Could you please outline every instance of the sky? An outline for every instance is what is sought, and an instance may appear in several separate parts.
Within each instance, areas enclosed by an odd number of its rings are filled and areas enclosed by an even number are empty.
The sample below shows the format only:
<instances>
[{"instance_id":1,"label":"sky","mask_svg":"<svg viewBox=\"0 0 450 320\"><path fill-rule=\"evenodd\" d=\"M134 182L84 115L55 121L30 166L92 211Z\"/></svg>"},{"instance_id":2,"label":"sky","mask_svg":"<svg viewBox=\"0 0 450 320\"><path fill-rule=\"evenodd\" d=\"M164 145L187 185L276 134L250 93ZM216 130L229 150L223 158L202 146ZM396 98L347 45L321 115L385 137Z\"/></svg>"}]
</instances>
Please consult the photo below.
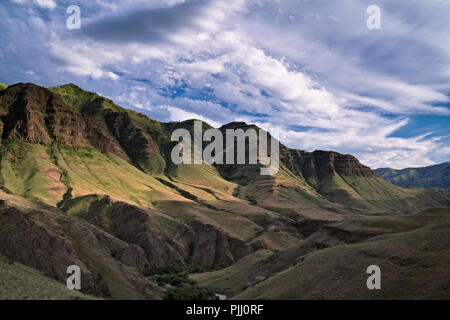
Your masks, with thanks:
<instances>
[{"instance_id":1,"label":"sky","mask_svg":"<svg viewBox=\"0 0 450 320\"><path fill-rule=\"evenodd\" d=\"M425 166L450 160L450 0L230 0L1 0L0 6L0 82L10 85L19 82L30 82L44 86L54 86L71 83L109 98L124 107L136 110L161 121L178 121L197 118L217 127L233 121L242 121L255 124L278 135L281 142L290 147L309 151L328 150L353 154L363 163L373 168L385 167L400 168ZM371 4L380 7L380 29L369 29L367 9ZM69 29L67 23L74 11L66 11L71 4L80 7L81 29Z\"/></svg>"}]
</instances>

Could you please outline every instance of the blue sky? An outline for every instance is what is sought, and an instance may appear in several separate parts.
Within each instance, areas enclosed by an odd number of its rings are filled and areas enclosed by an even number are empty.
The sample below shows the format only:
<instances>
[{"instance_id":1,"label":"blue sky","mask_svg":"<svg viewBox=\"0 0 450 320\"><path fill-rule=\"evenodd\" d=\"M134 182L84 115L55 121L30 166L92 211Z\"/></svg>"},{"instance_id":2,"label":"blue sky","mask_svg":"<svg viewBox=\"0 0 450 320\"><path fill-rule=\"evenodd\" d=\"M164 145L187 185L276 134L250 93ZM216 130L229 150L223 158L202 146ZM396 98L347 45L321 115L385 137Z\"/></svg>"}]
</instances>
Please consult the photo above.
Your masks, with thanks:
<instances>
[{"instance_id":1,"label":"blue sky","mask_svg":"<svg viewBox=\"0 0 450 320\"><path fill-rule=\"evenodd\" d=\"M354 154L365 164L374 168L388 166L398 168L429 165L450 160L450 1L380 0L294 0L91 0L87 1L25 0L2 0L0 4L0 83L31 82L46 86L54 86L72 82L87 90L98 92L125 107L132 108L162 121L173 121L198 118L217 126L233 121L244 121L257 124L272 132L278 132L280 140L288 146L309 151L320 149ZM66 29L67 7L73 4L81 7L81 30ZM381 30L369 30L366 25L368 6L375 4L381 8Z\"/></svg>"}]
</instances>

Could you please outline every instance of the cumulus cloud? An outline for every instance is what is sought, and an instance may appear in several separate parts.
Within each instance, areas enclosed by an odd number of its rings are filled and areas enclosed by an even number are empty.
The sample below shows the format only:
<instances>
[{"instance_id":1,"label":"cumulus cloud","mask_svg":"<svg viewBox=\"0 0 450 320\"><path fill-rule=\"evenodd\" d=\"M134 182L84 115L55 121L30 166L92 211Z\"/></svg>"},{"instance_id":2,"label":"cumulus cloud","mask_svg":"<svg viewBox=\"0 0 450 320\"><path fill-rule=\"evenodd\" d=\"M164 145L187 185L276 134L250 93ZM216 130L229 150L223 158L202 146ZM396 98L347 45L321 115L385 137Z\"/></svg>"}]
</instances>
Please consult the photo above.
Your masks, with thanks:
<instances>
[{"instance_id":1,"label":"cumulus cloud","mask_svg":"<svg viewBox=\"0 0 450 320\"><path fill-rule=\"evenodd\" d=\"M17 4L23 5L29 2L31 2L43 8L50 9L55 9L57 6L56 2L53 0L10 0L13 2Z\"/></svg>"}]
</instances>

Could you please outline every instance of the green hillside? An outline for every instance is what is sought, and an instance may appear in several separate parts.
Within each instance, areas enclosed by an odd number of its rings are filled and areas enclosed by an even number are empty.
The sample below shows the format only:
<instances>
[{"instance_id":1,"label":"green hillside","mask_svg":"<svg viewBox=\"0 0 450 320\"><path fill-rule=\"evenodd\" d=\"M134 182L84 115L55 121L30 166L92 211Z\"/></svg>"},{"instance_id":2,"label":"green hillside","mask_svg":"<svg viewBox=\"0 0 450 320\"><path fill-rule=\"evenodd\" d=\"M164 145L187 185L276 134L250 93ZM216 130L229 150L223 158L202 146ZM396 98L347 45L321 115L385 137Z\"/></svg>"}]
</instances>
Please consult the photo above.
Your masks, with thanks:
<instances>
[{"instance_id":1,"label":"green hillside","mask_svg":"<svg viewBox=\"0 0 450 320\"><path fill-rule=\"evenodd\" d=\"M232 295L238 294L291 267L301 255L312 254L319 248L347 244L346 240L335 236L331 230L345 233L356 242L381 234L404 232L423 227L426 223L405 219L404 214L414 214L429 208L450 205L450 193L434 189L405 189L386 182L352 156L329 151L307 152L288 148L280 143L280 171L274 176L259 176L259 165L174 165L169 156L175 143L170 141L171 132L177 128L193 129L193 120L169 123L163 123L131 110L124 109L110 100L71 84L48 89L31 84L17 84L0 91L0 254L9 259L36 269L54 280L65 282L64 267L76 261L86 273L88 279L84 293L107 299L159 299L167 296L167 288L150 276L158 274L159 279L173 276L173 271L206 270L212 273L192 275L202 286ZM232 122L219 130L258 128L241 122ZM203 130L211 127L203 123ZM39 249L40 255L31 254Z\"/></svg>"},{"instance_id":2,"label":"green hillside","mask_svg":"<svg viewBox=\"0 0 450 320\"><path fill-rule=\"evenodd\" d=\"M412 188L438 188L446 190L450 190L450 162L440 164L426 167L416 168L408 168L400 170L397 170L389 168L384 168L376 169L375 172L381 177L392 184L403 187Z\"/></svg>"}]
</instances>

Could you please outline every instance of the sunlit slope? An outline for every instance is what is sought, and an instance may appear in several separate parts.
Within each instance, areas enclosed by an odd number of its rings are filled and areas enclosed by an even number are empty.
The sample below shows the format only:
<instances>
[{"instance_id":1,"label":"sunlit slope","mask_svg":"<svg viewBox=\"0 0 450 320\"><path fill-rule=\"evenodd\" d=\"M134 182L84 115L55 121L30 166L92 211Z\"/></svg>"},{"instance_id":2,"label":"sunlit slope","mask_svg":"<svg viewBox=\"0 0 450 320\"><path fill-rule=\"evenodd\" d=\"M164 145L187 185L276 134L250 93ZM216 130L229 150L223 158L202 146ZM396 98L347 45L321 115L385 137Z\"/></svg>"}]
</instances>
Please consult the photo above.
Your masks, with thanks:
<instances>
[{"instance_id":1,"label":"sunlit slope","mask_svg":"<svg viewBox=\"0 0 450 320\"><path fill-rule=\"evenodd\" d=\"M115 155L102 153L93 148L83 147L72 147L64 145L54 144L48 146L16 141L6 145L0 171L2 186L8 192L56 206L60 206L70 199L79 199L78 202L88 201L82 197L93 194L100 195L107 195L116 201L123 201L140 207L153 209L152 214L158 215L177 220L181 223L193 223L200 221L224 232L234 238L274 250L282 249L296 243L303 236L294 228L288 226L295 222L280 214L253 205L247 200L232 196L236 185L221 178L212 166L181 166L172 179L164 175L150 176ZM163 224L162 229L166 228L167 224ZM197 174L201 179L195 180Z\"/></svg>"},{"instance_id":2,"label":"sunlit slope","mask_svg":"<svg viewBox=\"0 0 450 320\"><path fill-rule=\"evenodd\" d=\"M302 236L295 228L291 227L296 221L279 213L257 206L246 198L240 198L237 191L238 185L224 180L213 166L205 164L201 165L180 165L168 176L157 177L159 181L175 190L188 199L192 200L196 205L189 203L181 203L173 201L161 201L154 204L158 209L174 217L188 222L193 219L199 219L219 228L236 237L249 242L256 247L265 247L275 251L297 243Z\"/></svg>"},{"instance_id":3,"label":"sunlit slope","mask_svg":"<svg viewBox=\"0 0 450 320\"><path fill-rule=\"evenodd\" d=\"M319 191L323 196L332 201L361 212L388 213L393 214L401 212L417 212L432 207L450 204L450 197L448 193L439 190L425 189L408 189L395 186L376 176L372 177L346 176L337 175L325 178L320 182Z\"/></svg>"},{"instance_id":4,"label":"sunlit slope","mask_svg":"<svg viewBox=\"0 0 450 320\"><path fill-rule=\"evenodd\" d=\"M32 199L38 199L48 204L55 205L61 200L67 189L63 182L61 182L62 170L53 163L47 151L47 146L31 144L17 140L2 145L0 175L0 184L2 188L10 193L26 197Z\"/></svg>"},{"instance_id":5,"label":"sunlit slope","mask_svg":"<svg viewBox=\"0 0 450 320\"><path fill-rule=\"evenodd\" d=\"M66 197L77 197L89 194L104 194L120 200L143 206L151 206L153 202L164 200L186 200L156 179L146 174L122 159L112 154L102 153L93 148L83 147L73 147L55 144L47 146L17 141L12 141L4 147L0 170L2 187L12 193L30 198L37 199L49 204L55 205Z\"/></svg>"},{"instance_id":6,"label":"sunlit slope","mask_svg":"<svg viewBox=\"0 0 450 320\"><path fill-rule=\"evenodd\" d=\"M257 176L252 183L240 187L237 191L237 195L249 200L256 205L281 214L294 220L305 219L313 219L331 221L342 220L342 214L346 212L340 204L331 202L311 187L303 180L295 175L283 165L275 176Z\"/></svg>"}]
</instances>

